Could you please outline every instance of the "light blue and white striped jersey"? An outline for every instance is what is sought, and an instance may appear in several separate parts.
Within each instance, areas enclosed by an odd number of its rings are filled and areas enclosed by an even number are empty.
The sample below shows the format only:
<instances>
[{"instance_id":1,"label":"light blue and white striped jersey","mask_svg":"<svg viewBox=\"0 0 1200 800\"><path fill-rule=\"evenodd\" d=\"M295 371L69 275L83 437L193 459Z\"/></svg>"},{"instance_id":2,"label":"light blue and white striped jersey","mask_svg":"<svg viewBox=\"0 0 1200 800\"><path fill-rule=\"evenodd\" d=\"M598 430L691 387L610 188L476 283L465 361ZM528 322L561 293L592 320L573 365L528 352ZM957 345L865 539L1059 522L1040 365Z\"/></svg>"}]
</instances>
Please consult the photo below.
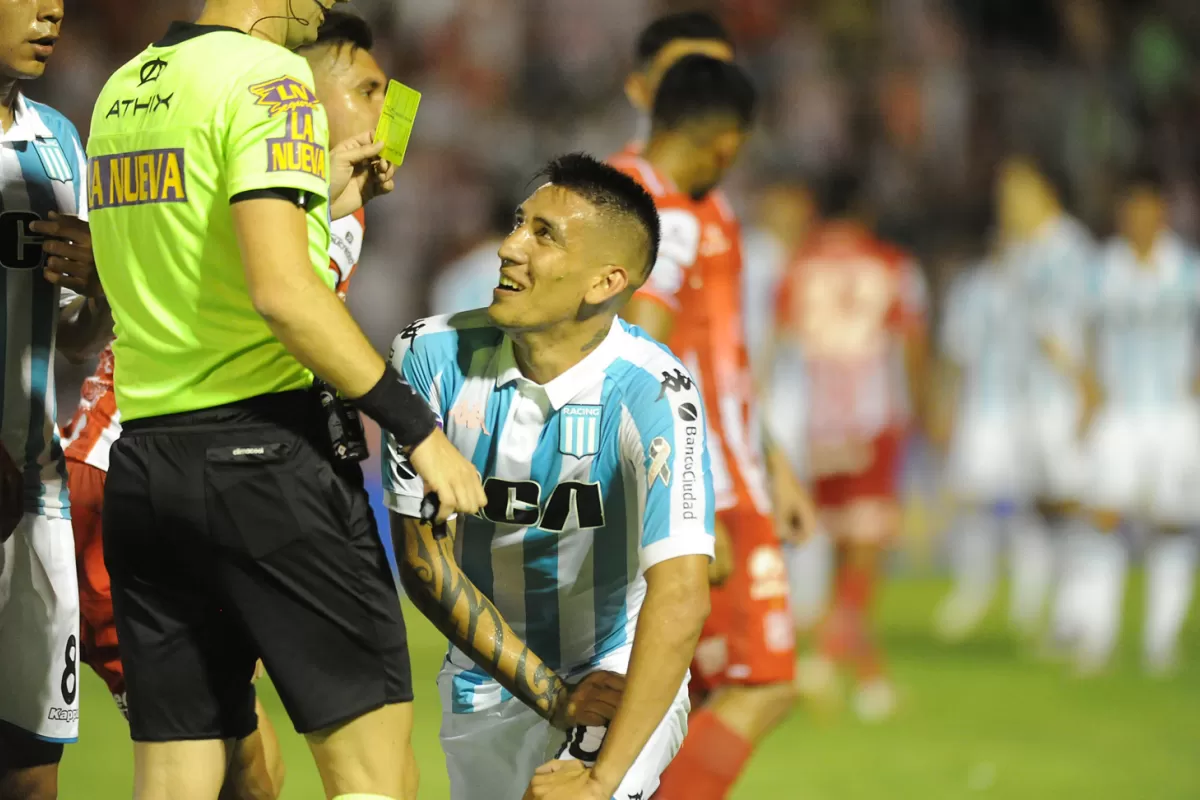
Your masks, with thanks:
<instances>
[{"instance_id":1,"label":"light blue and white striped jersey","mask_svg":"<svg viewBox=\"0 0 1200 800\"><path fill-rule=\"evenodd\" d=\"M1008 247L1002 258L1006 261L1005 268L1017 275L1023 288L1024 299L1034 337L1054 338L1074 358L1086 358L1087 300L1099 256L1098 249L1089 232L1080 222L1064 213L1047 222L1030 240ZM1068 402L1074 397L1075 385L1037 348L1029 362L1029 389L1031 402L1037 405Z\"/></svg>"},{"instance_id":2,"label":"light blue and white striped jersey","mask_svg":"<svg viewBox=\"0 0 1200 800\"><path fill-rule=\"evenodd\" d=\"M947 295L943 322L940 331L940 348L943 355L962 370L962 386L959 400L960 410L969 414L999 414L1020 413L1025 406L1028 365L1036 347L1026 313L1026 306L1017 277L992 260L986 260L956 277Z\"/></svg>"},{"instance_id":3,"label":"light blue and white striped jersey","mask_svg":"<svg viewBox=\"0 0 1200 800\"><path fill-rule=\"evenodd\" d=\"M23 469L26 511L52 517L69 517L64 459L55 422L57 413L53 365L59 309L75 296L61 291L44 278L42 239L27 228L32 221L47 218L50 211L87 218L83 189L85 153L75 127L57 111L19 96L15 105L15 124L0 136L0 305L4 310L4 323L0 328L0 348L5 360L0 386L0 440L11 457Z\"/></svg>"},{"instance_id":4,"label":"light blue and white striped jersey","mask_svg":"<svg viewBox=\"0 0 1200 800\"><path fill-rule=\"evenodd\" d=\"M1191 385L1196 373L1197 325L1200 320L1200 266L1195 252L1173 233L1163 233L1155 243L1148 264L1139 264L1132 247L1123 239L1114 239L1105 247L1091 302L1095 329L1097 367L1107 403L1127 409L1155 409L1187 401L1191 394Z\"/></svg>"},{"instance_id":5,"label":"light blue and white striped jersey","mask_svg":"<svg viewBox=\"0 0 1200 800\"><path fill-rule=\"evenodd\" d=\"M428 400L456 448L470 458L483 476L488 504L479 516L459 517L454 549L460 566L534 652L565 677L578 676L597 668L625 670L645 589L644 572L655 564L686 554L713 555L713 501L703 404L692 378L671 352L635 327L616 319L606 339L580 362L544 386L523 377L514 357L512 341L490 323L485 309L414 322L394 340L391 363ZM424 487L389 436L385 435L384 489L387 507L402 515L418 517ZM456 667L453 711L467 714L508 698L506 694L464 655L452 648L448 662Z\"/></svg>"}]
</instances>

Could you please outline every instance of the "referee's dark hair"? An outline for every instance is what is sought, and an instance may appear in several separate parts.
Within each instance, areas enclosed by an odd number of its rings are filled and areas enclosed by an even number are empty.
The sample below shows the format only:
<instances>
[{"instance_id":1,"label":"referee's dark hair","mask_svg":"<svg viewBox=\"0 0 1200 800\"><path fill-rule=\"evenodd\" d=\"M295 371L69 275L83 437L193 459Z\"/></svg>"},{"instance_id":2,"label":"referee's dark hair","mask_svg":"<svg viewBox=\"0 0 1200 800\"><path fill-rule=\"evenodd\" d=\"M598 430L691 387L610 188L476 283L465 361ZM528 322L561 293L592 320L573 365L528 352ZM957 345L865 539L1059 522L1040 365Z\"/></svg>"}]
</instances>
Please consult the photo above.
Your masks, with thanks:
<instances>
[{"instance_id":1,"label":"referee's dark hair","mask_svg":"<svg viewBox=\"0 0 1200 800\"><path fill-rule=\"evenodd\" d=\"M648 277L656 260L660 237L659 217L653 198L637 181L611 166L585 153L576 152L560 156L550 161L534 179L543 178L554 185L567 189L579 195L603 212L618 216L641 232L645 238L645 261L637 281L638 285Z\"/></svg>"},{"instance_id":2,"label":"referee's dark hair","mask_svg":"<svg viewBox=\"0 0 1200 800\"><path fill-rule=\"evenodd\" d=\"M747 74L735 64L696 54L682 58L666 72L658 88L652 112L652 120L655 130L678 130L686 125L717 120L732 119L742 129L748 128L753 121L758 100L757 92Z\"/></svg>"},{"instance_id":3,"label":"referee's dark hair","mask_svg":"<svg viewBox=\"0 0 1200 800\"><path fill-rule=\"evenodd\" d=\"M374 35L369 23L362 17L349 11L335 8L326 13L324 21L318 30L318 35L315 41L305 46L302 50L323 47L331 47L339 51L343 48L349 47L351 57L358 50L372 51L374 44Z\"/></svg>"},{"instance_id":4,"label":"referee's dark hair","mask_svg":"<svg viewBox=\"0 0 1200 800\"><path fill-rule=\"evenodd\" d=\"M644 66L653 60L663 48L672 42L683 39L692 40L711 40L724 42L733 48L733 41L725 27L712 15L699 11L691 11L666 15L657 19L644 29L637 42L636 51L637 64Z\"/></svg>"}]
</instances>

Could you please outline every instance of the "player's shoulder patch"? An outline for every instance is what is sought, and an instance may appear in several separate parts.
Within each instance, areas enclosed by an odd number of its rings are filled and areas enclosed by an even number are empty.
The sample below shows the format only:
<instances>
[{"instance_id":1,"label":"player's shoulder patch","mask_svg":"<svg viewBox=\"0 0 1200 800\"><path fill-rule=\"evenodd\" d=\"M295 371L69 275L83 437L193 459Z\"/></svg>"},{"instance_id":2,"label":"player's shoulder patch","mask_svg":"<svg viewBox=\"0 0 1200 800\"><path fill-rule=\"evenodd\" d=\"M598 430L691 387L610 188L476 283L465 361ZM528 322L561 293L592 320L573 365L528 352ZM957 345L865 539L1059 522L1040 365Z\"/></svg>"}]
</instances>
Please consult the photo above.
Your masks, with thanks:
<instances>
[{"instance_id":1,"label":"player's shoulder patch","mask_svg":"<svg viewBox=\"0 0 1200 800\"><path fill-rule=\"evenodd\" d=\"M36 115L50 136L38 136L34 143L34 150L50 179L58 182L69 183L78 178L75 174L76 165L81 160L84 151L82 141L74 124L60 112L48 105L24 98L27 108Z\"/></svg>"}]
</instances>

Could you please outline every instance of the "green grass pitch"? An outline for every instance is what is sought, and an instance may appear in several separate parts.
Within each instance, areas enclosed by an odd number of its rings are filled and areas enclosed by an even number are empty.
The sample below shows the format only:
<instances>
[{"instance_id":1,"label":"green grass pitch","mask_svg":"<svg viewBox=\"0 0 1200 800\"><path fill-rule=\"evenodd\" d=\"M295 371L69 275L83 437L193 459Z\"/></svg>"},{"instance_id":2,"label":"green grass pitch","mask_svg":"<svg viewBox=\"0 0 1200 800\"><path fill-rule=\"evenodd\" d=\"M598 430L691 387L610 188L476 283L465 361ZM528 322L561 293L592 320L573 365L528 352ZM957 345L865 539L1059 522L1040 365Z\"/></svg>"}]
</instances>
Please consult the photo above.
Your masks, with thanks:
<instances>
[{"instance_id":1,"label":"green grass pitch","mask_svg":"<svg viewBox=\"0 0 1200 800\"><path fill-rule=\"evenodd\" d=\"M881 595L881 624L903 704L896 719L878 726L863 726L847 714L821 720L801 709L761 746L735 792L735 800L838 800L990 798L1020 800L1168 800L1200 797L1200 636L1200 624L1193 620L1185 636L1184 670L1172 679L1153 682L1138 673L1136 642L1140 631L1141 587L1130 585L1122 651L1110 674L1083 683L1069 678L1062 667L1029 658L1004 632L998 611L972 643L952 648L937 644L929 635L929 618L944 584L923 579L892 582ZM131 750L124 723L99 680L84 670L80 743L69 747L64 760L60 796L66 800L105 800L131 797ZM440 800L450 797L437 737L440 713L433 681L444 651L444 641L412 608L406 608L417 691L414 743L422 770L421 799ZM303 741L290 730L276 694L266 685L261 696L280 730L288 772L284 800L321 798L320 784Z\"/></svg>"}]
</instances>

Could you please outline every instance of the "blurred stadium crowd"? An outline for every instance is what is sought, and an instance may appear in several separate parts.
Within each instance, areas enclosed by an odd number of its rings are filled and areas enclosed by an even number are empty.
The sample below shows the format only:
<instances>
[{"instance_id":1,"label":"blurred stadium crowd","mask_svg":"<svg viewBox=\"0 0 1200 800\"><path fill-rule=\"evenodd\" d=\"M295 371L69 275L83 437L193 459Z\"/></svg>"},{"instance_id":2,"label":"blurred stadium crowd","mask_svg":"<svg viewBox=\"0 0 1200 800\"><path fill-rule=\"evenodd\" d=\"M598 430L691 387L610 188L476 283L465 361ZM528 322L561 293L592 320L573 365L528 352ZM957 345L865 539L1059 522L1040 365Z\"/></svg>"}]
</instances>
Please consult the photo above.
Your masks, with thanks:
<instances>
[{"instance_id":1,"label":"blurred stadium crowd","mask_svg":"<svg viewBox=\"0 0 1200 800\"><path fill-rule=\"evenodd\" d=\"M370 218L381 221L369 237L354 312L379 347L388 342L395 320L424 313L428 298L412 290L489 234L489 227L503 222L532 173L549 154L580 148L603 155L619 149L636 123L620 92L639 30L661 12L707 6L729 25L766 101L758 132L730 183L730 194L749 225L756 219L755 199L763 186L788 177L814 186L841 169L853 169L863 176L880 233L914 252L929 276L935 307L956 267L984 249L993 165L1011 147L1036 151L1068 175L1075 213L1100 234L1110 229L1113 179L1143 151L1153 151L1168 175L1176 229L1190 235L1200 227L1200 195L1195 180L1200 144L1191 133L1200 119L1200 83L1190 58L1200 37L1200 8L1188 0L734 0L708 3L634 0L356 0L355 8L374 22L383 69L424 93L419 124L395 194L372 206ZM29 92L63 110L86 136L93 99L112 70L162 33L170 20L195 16L196 0L90 0L71 5L53 70Z\"/></svg>"}]
</instances>

